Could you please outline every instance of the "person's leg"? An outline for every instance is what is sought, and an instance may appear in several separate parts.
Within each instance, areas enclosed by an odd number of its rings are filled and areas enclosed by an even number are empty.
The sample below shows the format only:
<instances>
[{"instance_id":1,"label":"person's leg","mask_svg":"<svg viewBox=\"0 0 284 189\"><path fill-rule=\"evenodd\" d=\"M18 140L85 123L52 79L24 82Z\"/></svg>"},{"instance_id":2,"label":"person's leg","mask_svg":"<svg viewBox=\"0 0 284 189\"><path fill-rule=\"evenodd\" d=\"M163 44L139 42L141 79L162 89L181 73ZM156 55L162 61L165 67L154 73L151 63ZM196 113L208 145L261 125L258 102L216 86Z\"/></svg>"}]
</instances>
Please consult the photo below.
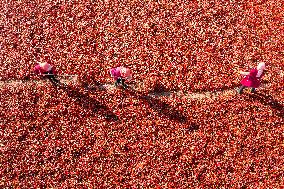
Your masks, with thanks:
<instances>
[{"instance_id":1,"label":"person's leg","mask_svg":"<svg viewBox=\"0 0 284 189\"><path fill-rule=\"evenodd\" d=\"M126 88L127 86L125 83L125 79L122 79L121 82L123 87Z\"/></svg>"},{"instance_id":2,"label":"person's leg","mask_svg":"<svg viewBox=\"0 0 284 189\"><path fill-rule=\"evenodd\" d=\"M48 76L49 72L43 72L43 79L47 80L45 79L47 79L51 81L51 79L49 75Z\"/></svg>"},{"instance_id":3,"label":"person's leg","mask_svg":"<svg viewBox=\"0 0 284 189\"><path fill-rule=\"evenodd\" d=\"M115 86L119 86L117 85L121 83L121 78L118 78L115 82Z\"/></svg>"},{"instance_id":4,"label":"person's leg","mask_svg":"<svg viewBox=\"0 0 284 189\"><path fill-rule=\"evenodd\" d=\"M52 74L53 75L49 75L47 76L50 81L55 84L59 83L59 79L58 81L53 74L52 70L48 72L48 74Z\"/></svg>"},{"instance_id":5,"label":"person's leg","mask_svg":"<svg viewBox=\"0 0 284 189\"><path fill-rule=\"evenodd\" d=\"M59 83L59 80L53 75L52 77L55 82Z\"/></svg>"},{"instance_id":6,"label":"person's leg","mask_svg":"<svg viewBox=\"0 0 284 189\"><path fill-rule=\"evenodd\" d=\"M242 94L244 89L247 88L243 85L239 88L238 93L241 94Z\"/></svg>"},{"instance_id":7,"label":"person's leg","mask_svg":"<svg viewBox=\"0 0 284 189\"><path fill-rule=\"evenodd\" d=\"M52 76L48 75L47 77L51 83L55 85L58 84L58 80L55 79L54 76Z\"/></svg>"},{"instance_id":8,"label":"person's leg","mask_svg":"<svg viewBox=\"0 0 284 189\"><path fill-rule=\"evenodd\" d=\"M50 75L50 78L53 82L58 83L59 83L59 80L55 78L55 76L54 75Z\"/></svg>"},{"instance_id":9,"label":"person's leg","mask_svg":"<svg viewBox=\"0 0 284 189\"><path fill-rule=\"evenodd\" d=\"M57 79L56 79L55 75L51 75L53 80L57 83L60 81ZM54 74L52 70L51 69L50 74Z\"/></svg>"}]
</instances>

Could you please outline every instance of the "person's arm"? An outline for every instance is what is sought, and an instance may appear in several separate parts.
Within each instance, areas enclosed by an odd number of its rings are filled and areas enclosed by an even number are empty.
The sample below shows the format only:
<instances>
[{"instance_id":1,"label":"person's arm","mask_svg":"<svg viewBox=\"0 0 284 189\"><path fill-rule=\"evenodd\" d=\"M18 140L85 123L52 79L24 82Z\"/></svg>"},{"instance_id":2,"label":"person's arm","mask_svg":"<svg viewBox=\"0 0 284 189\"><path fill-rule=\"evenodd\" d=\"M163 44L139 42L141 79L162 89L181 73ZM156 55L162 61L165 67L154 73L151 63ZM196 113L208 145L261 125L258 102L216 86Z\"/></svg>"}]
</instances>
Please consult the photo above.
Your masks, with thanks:
<instances>
[{"instance_id":1,"label":"person's arm","mask_svg":"<svg viewBox=\"0 0 284 189\"><path fill-rule=\"evenodd\" d=\"M257 76L255 77L259 78L262 78L264 74L264 70L258 70Z\"/></svg>"},{"instance_id":2,"label":"person's arm","mask_svg":"<svg viewBox=\"0 0 284 189\"><path fill-rule=\"evenodd\" d=\"M240 74L243 75L249 75L249 72L246 72L240 71Z\"/></svg>"},{"instance_id":3,"label":"person's arm","mask_svg":"<svg viewBox=\"0 0 284 189\"><path fill-rule=\"evenodd\" d=\"M128 80L131 80L132 78L132 76L129 76L124 79Z\"/></svg>"}]
</instances>

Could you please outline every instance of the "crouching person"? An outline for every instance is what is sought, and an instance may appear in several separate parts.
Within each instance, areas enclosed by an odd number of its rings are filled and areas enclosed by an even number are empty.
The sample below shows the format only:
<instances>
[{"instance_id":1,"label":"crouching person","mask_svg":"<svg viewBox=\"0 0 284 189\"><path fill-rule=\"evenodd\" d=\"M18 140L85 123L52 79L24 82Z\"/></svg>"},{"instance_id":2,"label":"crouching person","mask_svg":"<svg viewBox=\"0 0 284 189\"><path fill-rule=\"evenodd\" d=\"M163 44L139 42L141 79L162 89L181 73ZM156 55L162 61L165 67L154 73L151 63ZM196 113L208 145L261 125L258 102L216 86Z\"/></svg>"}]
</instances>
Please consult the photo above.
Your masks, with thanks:
<instances>
[{"instance_id":1,"label":"crouching person","mask_svg":"<svg viewBox=\"0 0 284 189\"><path fill-rule=\"evenodd\" d=\"M248 76L247 74L243 80L242 78L241 84L242 84L238 91L240 95L241 94L242 94L244 89L247 88L251 88L251 92L253 93L255 92L255 88L258 88L260 86L260 82L257 78L257 76L256 78L258 72L257 69L253 69L249 72Z\"/></svg>"},{"instance_id":2,"label":"crouching person","mask_svg":"<svg viewBox=\"0 0 284 189\"><path fill-rule=\"evenodd\" d=\"M132 73L130 69L129 68L121 67L115 67L117 68L112 68L110 71L111 76L112 76L115 81L115 86L117 86L121 84L125 89L128 86L125 83L125 82L128 78L129 81L132 77Z\"/></svg>"},{"instance_id":3,"label":"crouching person","mask_svg":"<svg viewBox=\"0 0 284 189\"><path fill-rule=\"evenodd\" d=\"M56 73L55 68L48 63L44 62L45 63L39 63L34 67L34 71L37 75L46 77L54 84L58 84L59 82L60 81L55 78Z\"/></svg>"},{"instance_id":4,"label":"crouching person","mask_svg":"<svg viewBox=\"0 0 284 189\"><path fill-rule=\"evenodd\" d=\"M241 83L242 84L238 91L240 95L241 93L242 95L243 90L248 87L252 88L251 89L251 92L254 93L256 88L260 87L261 79L264 75L265 65L266 64L262 62L258 64L257 69L253 69L249 72L242 72L242 71L239 73L245 76Z\"/></svg>"}]
</instances>

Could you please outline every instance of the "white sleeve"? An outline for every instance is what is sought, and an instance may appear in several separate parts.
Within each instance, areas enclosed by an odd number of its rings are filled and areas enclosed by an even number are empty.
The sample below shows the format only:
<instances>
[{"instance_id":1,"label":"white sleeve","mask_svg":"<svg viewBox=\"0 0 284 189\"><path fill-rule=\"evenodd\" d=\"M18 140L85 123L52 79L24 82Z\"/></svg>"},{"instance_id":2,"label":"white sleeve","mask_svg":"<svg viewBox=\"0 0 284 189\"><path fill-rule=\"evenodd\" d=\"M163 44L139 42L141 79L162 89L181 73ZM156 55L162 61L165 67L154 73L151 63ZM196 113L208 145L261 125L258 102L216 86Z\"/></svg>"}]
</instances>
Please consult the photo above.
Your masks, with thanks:
<instances>
[{"instance_id":1,"label":"white sleeve","mask_svg":"<svg viewBox=\"0 0 284 189\"><path fill-rule=\"evenodd\" d=\"M52 67L49 63L48 66L47 71L51 71L52 69Z\"/></svg>"},{"instance_id":2,"label":"white sleeve","mask_svg":"<svg viewBox=\"0 0 284 189\"><path fill-rule=\"evenodd\" d=\"M262 75L263 71L264 70L258 70L258 72L256 76L256 77L260 77Z\"/></svg>"},{"instance_id":3,"label":"white sleeve","mask_svg":"<svg viewBox=\"0 0 284 189\"><path fill-rule=\"evenodd\" d=\"M243 75L249 75L249 72L245 72L241 71L240 74Z\"/></svg>"}]
</instances>

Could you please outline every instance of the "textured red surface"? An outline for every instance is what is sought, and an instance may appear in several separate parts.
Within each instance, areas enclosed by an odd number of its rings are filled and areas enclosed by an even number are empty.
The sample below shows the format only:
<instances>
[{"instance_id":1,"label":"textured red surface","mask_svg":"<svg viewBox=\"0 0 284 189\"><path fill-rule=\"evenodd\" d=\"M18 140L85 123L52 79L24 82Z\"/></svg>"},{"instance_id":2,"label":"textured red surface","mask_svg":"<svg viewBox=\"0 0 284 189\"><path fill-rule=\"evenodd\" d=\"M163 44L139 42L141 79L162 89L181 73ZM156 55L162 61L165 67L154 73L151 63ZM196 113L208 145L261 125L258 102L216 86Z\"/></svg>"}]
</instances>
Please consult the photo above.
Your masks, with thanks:
<instances>
[{"instance_id":1,"label":"textured red surface","mask_svg":"<svg viewBox=\"0 0 284 189\"><path fill-rule=\"evenodd\" d=\"M135 1L125 2L111 1L92 3L75 2L67 4L44 1L40 4L29 1L13 1L8 3L0 2L1 19L0 64L1 80L16 78L20 79L30 74L33 67L37 61L43 58L55 65L60 74L78 74L81 82L87 84L95 79L99 82L113 81L109 75L109 68L121 65L129 66L134 72L134 83L144 79L145 87L141 92L130 90L122 91L118 89L115 95L104 91L86 91L80 86L71 86L56 89L52 86L24 84L16 88L6 84L1 88L0 131L1 187L35 188L39 187L110 188L280 188L283 184L283 74L283 4L279 1L192 1L188 3L160 1ZM272 84L271 88L259 90L258 94L227 97L220 97L215 100L205 99L201 101L184 99L162 97L158 99L147 96L147 92L158 87L164 90L181 89L185 91L208 91L238 86L240 79L237 69L245 70L256 65L257 60L266 62L268 74L264 80Z\"/></svg>"}]
</instances>

